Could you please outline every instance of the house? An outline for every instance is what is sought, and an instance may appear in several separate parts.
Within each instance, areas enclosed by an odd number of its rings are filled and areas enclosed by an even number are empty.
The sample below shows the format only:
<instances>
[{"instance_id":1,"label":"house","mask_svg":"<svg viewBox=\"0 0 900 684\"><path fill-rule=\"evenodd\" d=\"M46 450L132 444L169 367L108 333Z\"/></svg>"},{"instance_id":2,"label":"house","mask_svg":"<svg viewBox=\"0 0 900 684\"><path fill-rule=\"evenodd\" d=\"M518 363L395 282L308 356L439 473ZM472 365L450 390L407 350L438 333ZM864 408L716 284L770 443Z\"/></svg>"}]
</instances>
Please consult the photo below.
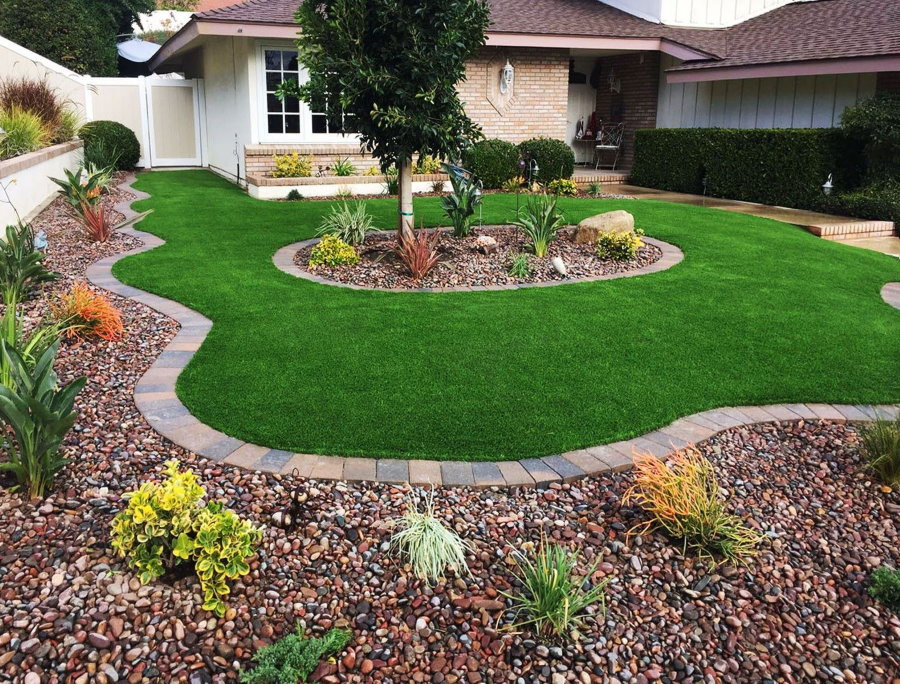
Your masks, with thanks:
<instances>
[{"instance_id":1,"label":"house","mask_svg":"<svg viewBox=\"0 0 900 684\"><path fill-rule=\"evenodd\" d=\"M568 141L580 162L591 161L594 144L576 140L576 128L594 116L600 121L625 123L621 169L631 166L633 131L648 127L829 127L838 124L844 107L881 90L900 90L900 3L895 0L593 0L490 0L492 19L485 48L470 64L459 90L469 116L483 127L485 135L515 142L541 135ZM250 0L197 14L155 56L151 65L157 73L183 72L188 79L203 79L206 149L204 157L211 169L240 182L247 180L256 196L277 196L279 191L258 189L272 166L272 155L292 150L314 155L317 164L325 166L338 157L351 157L359 169L375 163L362 154L353 135L329 130L325 117L297 101L282 103L271 93L284 78L305 78L293 42L298 30L293 18L299 0ZM508 63L513 69L512 87L500 89L501 72Z\"/></svg>"}]
</instances>

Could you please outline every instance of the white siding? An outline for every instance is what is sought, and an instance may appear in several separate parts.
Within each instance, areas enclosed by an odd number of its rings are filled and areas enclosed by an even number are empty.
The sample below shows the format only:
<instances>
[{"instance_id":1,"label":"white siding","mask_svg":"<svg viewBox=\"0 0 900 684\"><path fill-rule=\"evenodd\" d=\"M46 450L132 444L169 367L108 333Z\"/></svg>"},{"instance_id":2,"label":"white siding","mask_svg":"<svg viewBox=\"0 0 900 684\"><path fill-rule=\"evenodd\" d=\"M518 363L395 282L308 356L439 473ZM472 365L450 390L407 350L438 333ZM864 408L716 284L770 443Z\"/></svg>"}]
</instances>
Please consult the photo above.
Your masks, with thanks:
<instances>
[{"instance_id":1,"label":"white siding","mask_svg":"<svg viewBox=\"0 0 900 684\"><path fill-rule=\"evenodd\" d=\"M690 83L666 83L664 70L677 63L672 57L662 56L657 127L706 127L771 128L830 127L839 125L843 110L860 99L872 96L875 92L876 74L851 74L733 80Z\"/></svg>"},{"instance_id":2,"label":"white siding","mask_svg":"<svg viewBox=\"0 0 900 684\"><path fill-rule=\"evenodd\" d=\"M604 3L650 21L667 24L702 27L718 27L729 26L759 15L796 0L602 0Z\"/></svg>"}]
</instances>

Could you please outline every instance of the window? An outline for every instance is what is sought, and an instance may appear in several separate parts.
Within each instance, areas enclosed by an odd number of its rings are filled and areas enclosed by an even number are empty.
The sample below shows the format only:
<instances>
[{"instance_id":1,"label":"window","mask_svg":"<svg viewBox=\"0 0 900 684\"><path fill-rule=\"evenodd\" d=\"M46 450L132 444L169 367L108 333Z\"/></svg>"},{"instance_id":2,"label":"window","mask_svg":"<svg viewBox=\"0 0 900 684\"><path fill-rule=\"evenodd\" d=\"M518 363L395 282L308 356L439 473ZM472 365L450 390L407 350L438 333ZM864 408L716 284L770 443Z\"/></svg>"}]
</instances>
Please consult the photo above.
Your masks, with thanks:
<instances>
[{"instance_id":1,"label":"window","mask_svg":"<svg viewBox=\"0 0 900 684\"><path fill-rule=\"evenodd\" d=\"M269 134L301 134L301 109L299 100L291 97L286 98L283 102L275 95L275 91L282 82L289 81L299 82L300 74L297 52L293 50L266 49L264 52L265 66L267 129Z\"/></svg>"}]
</instances>

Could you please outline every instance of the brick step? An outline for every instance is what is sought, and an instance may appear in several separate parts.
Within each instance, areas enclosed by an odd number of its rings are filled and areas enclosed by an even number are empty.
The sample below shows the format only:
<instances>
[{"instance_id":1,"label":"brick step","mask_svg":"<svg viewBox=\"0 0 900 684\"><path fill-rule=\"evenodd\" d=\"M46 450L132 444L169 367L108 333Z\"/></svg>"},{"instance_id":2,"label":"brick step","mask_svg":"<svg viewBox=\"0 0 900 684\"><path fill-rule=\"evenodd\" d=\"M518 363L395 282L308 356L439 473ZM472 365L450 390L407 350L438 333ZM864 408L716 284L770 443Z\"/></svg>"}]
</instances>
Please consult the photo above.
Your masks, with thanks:
<instances>
[{"instance_id":1,"label":"brick step","mask_svg":"<svg viewBox=\"0 0 900 684\"><path fill-rule=\"evenodd\" d=\"M813 234L826 239L835 240L872 237L890 237L894 235L895 231L894 223L890 221L858 220L849 220L834 223L806 225L806 229Z\"/></svg>"},{"instance_id":2,"label":"brick step","mask_svg":"<svg viewBox=\"0 0 900 684\"><path fill-rule=\"evenodd\" d=\"M867 238L887 238L894 237L895 233L892 231L879 231L881 232L861 233L848 233L820 236L824 239L832 241L836 241L851 240Z\"/></svg>"}]
</instances>

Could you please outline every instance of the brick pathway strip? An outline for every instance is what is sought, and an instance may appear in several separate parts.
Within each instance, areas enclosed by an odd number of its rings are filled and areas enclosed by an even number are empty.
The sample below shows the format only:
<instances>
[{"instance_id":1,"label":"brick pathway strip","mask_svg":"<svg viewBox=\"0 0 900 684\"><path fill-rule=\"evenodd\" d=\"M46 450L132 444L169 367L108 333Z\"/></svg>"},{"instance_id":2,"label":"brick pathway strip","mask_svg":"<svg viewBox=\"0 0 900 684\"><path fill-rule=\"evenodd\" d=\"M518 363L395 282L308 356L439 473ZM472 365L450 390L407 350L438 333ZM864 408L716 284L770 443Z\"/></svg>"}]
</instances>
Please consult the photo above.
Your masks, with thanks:
<instances>
[{"instance_id":1,"label":"brick pathway strip","mask_svg":"<svg viewBox=\"0 0 900 684\"><path fill-rule=\"evenodd\" d=\"M655 262L641 268L629 271L556 281L548 281L532 283L480 286L464 286L441 288L372 288L337 281L316 275L297 266L293 261L297 251L320 241L319 237L290 244L278 250L272 260L276 268L289 275L320 284L356 290L376 290L388 292L437 293L494 291L550 287L572 284L638 276L667 270L684 260L684 253L676 246L656 239L643 236L644 241L657 247L663 252L661 258ZM383 233L389 231L377 231Z\"/></svg>"},{"instance_id":2,"label":"brick pathway strip","mask_svg":"<svg viewBox=\"0 0 900 684\"><path fill-rule=\"evenodd\" d=\"M897 309L900 309L900 282L892 282L885 284L881 291L881 295L885 302Z\"/></svg>"},{"instance_id":3,"label":"brick pathway strip","mask_svg":"<svg viewBox=\"0 0 900 684\"><path fill-rule=\"evenodd\" d=\"M169 440L206 458L251 470L296 475L309 478L383 482L418 485L494 487L531 487L631 469L634 453L649 453L664 459L676 449L709 438L729 428L776 421L829 420L836 422L869 421L877 417L893 419L900 415L900 405L852 405L819 403L724 407L686 416L656 431L629 440L536 458L497 462L463 462L360 458L294 453L240 441L199 422L180 401L175 392L176 379L203 342L213 322L181 304L120 283L110 271L117 260L165 244L159 237L128 227L122 231L142 241L144 246L94 263L86 271L91 283L124 297L139 301L181 323L180 331L135 386L134 395L136 406L151 426ZM114 207L127 218L135 216L130 202L150 197L131 186L135 179L131 174L124 185L136 198ZM274 263L289 274L297 246L291 245L276 253ZM900 283L892 283L881 292L886 301L900 308ZM884 293L893 284L895 303ZM683 258L680 251L672 266ZM623 275L639 275L639 270Z\"/></svg>"}]
</instances>

